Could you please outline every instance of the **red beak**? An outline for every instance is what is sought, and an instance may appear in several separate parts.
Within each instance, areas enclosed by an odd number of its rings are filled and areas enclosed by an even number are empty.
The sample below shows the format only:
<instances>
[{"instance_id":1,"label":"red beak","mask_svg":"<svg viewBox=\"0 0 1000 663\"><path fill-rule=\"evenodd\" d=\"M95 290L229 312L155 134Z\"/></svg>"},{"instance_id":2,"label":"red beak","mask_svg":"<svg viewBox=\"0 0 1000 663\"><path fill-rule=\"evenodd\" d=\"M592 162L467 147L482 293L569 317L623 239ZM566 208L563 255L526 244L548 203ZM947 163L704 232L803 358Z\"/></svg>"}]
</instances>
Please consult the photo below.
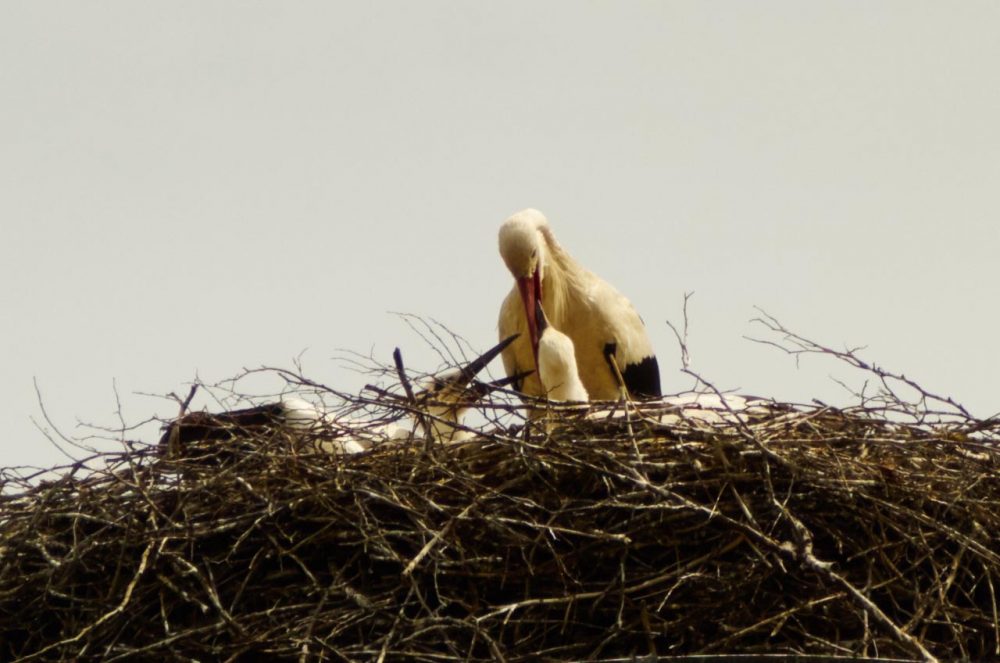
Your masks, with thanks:
<instances>
[{"instance_id":1,"label":"red beak","mask_svg":"<svg viewBox=\"0 0 1000 663\"><path fill-rule=\"evenodd\" d=\"M542 295L540 278L537 268L532 275L516 279L517 284L525 310L533 356L537 368L538 360L538 348L539 338L538 321L536 315L536 302L540 302Z\"/></svg>"}]
</instances>

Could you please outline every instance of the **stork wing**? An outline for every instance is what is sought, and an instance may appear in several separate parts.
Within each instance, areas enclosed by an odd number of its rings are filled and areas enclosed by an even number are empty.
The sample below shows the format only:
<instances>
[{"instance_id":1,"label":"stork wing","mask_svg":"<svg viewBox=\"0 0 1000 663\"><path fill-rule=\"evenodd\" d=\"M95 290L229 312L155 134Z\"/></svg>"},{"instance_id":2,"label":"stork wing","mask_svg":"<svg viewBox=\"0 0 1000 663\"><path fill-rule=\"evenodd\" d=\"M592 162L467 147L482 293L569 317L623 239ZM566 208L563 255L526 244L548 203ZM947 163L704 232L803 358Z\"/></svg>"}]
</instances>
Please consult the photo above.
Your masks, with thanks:
<instances>
[{"instance_id":1,"label":"stork wing","mask_svg":"<svg viewBox=\"0 0 1000 663\"><path fill-rule=\"evenodd\" d=\"M280 424L283 420L284 410L283 405L279 402L233 411L218 413L192 412L170 423L160 440L159 445L166 449L172 443L182 450L185 445L198 441L225 440L247 430L263 426Z\"/></svg>"},{"instance_id":2,"label":"stork wing","mask_svg":"<svg viewBox=\"0 0 1000 663\"><path fill-rule=\"evenodd\" d=\"M625 387L635 399L657 398L662 396L658 363L644 323L629 300L607 283L601 281L595 289L600 295L594 299L603 303L598 313L604 326L605 341L603 353L606 359L613 355L621 372Z\"/></svg>"},{"instance_id":3,"label":"stork wing","mask_svg":"<svg viewBox=\"0 0 1000 663\"><path fill-rule=\"evenodd\" d=\"M661 396L660 374L657 359L653 354L642 359L638 363L626 364L622 376L627 389L635 398L657 398Z\"/></svg>"}]
</instances>

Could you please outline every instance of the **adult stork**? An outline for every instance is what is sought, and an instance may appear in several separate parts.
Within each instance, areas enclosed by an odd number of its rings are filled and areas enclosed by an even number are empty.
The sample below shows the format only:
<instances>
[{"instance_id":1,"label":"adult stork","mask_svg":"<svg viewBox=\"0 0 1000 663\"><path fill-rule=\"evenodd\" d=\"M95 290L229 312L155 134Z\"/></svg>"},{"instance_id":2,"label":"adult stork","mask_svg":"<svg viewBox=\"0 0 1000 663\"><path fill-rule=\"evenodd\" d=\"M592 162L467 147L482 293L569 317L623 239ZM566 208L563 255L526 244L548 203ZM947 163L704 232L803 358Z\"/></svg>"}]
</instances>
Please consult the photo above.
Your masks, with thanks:
<instances>
[{"instance_id":1,"label":"adult stork","mask_svg":"<svg viewBox=\"0 0 1000 663\"><path fill-rule=\"evenodd\" d=\"M551 325L568 336L573 343L581 381L592 399L611 400L621 397L621 382L633 398L652 398L661 396L659 369L645 326L630 302L612 286L576 262L558 243L545 217L538 210L526 209L513 215L502 224L499 233L499 246L501 257L515 279L515 286L503 301L499 317L499 334L502 339L519 332L522 337L503 352L503 361L507 375L512 376L538 366L540 334L535 302L541 302ZM538 373L533 373L514 387L531 396L545 395Z\"/></svg>"},{"instance_id":2,"label":"adult stork","mask_svg":"<svg viewBox=\"0 0 1000 663\"><path fill-rule=\"evenodd\" d=\"M462 427L462 416L473 404L491 392L524 377L517 375L487 383L477 380L476 376L499 354L516 339L512 335L462 367L431 377L422 385L423 389L414 395L418 411L414 413L412 430L391 424L365 431L364 435L345 433L345 427L334 415L298 397L285 397L279 401L243 409L219 413L195 412L186 415L168 425L158 444L171 456L182 455L187 445L197 442L230 440L266 427L284 431L294 440L315 440L317 450L328 453L351 454L366 451L375 441L399 441L415 436L422 437L426 435L439 442L456 442L471 437L471 433Z\"/></svg>"}]
</instances>

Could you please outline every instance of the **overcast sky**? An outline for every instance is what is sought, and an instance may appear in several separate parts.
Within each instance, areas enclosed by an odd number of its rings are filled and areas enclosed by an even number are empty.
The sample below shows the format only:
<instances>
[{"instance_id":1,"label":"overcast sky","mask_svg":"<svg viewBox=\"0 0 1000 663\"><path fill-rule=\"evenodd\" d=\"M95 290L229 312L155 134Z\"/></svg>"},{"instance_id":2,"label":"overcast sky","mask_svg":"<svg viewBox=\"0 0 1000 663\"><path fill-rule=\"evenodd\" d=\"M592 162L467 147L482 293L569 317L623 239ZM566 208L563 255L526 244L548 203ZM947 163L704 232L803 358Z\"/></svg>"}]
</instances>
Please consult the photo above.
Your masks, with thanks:
<instances>
[{"instance_id":1,"label":"overcast sky","mask_svg":"<svg viewBox=\"0 0 1000 663\"><path fill-rule=\"evenodd\" d=\"M667 391L689 388L667 320L680 323L683 294L690 291L692 366L721 386L796 401L845 399L825 361L795 362L772 349L744 340L757 305L805 336L839 347L867 344L864 355L961 401L980 417L1000 411L997 344L1000 229L1000 4L993 2L429 2L45 2L0 3L0 313L2 317L0 465L49 465L64 459L31 421L40 419L35 380L54 423L69 434L86 434L77 421L117 426L118 399L127 422L174 415L177 405L148 394L184 393L195 376L212 383L261 365L290 367L300 355L310 378L353 391L366 381L336 358L344 348L389 359L395 345L415 368L435 369L436 356L392 310L438 319L482 349L495 342L497 308L512 282L497 254L496 231L507 215L529 206L544 211L564 248L631 298L649 326ZM152 442L158 435L155 423L129 434Z\"/></svg>"}]
</instances>

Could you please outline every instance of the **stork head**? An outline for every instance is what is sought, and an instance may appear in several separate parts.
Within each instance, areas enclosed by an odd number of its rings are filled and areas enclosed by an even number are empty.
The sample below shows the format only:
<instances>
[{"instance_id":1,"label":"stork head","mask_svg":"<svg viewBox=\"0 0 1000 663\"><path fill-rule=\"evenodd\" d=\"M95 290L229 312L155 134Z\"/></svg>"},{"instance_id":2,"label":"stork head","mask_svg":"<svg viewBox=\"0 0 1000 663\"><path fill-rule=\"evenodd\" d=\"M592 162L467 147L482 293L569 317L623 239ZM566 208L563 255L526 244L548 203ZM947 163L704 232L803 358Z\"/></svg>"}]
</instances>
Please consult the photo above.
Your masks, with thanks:
<instances>
[{"instance_id":1,"label":"stork head","mask_svg":"<svg viewBox=\"0 0 1000 663\"><path fill-rule=\"evenodd\" d=\"M515 279L525 310L532 349L537 367L539 332L536 314L536 303L542 300L542 285L546 264L546 243L541 230L547 226L547 220L538 210L526 209L513 215L502 224L499 233L499 246L501 257Z\"/></svg>"}]
</instances>

